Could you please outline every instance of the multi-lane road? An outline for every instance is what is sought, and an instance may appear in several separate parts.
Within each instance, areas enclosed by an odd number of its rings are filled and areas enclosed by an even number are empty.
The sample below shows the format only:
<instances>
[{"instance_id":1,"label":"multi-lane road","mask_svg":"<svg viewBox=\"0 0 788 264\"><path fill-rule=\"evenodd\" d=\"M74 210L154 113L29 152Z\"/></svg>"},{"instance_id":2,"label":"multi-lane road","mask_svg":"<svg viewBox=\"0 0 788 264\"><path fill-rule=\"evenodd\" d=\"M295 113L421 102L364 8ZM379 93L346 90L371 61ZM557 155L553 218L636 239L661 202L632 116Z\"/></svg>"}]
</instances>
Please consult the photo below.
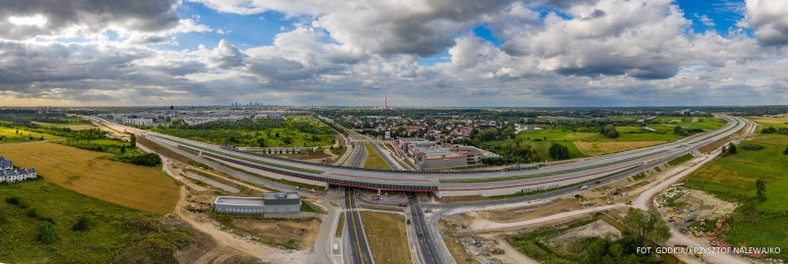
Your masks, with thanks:
<instances>
[{"instance_id":1,"label":"multi-lane road","mask_svg":"<svg viewBox=\"0 0 788 264\"><path fill-rule=\"evenodd\" d=\"M738 117L726 117L730 122L720 129L661 145L579 160L574 162L528 170L510 170L443 173L412 171L393 171L371 170L308 163L262 156L230 149L220 146L126 127L115 124L108 124L131 132L140 133L155 141L172 148L186 147L223 157L222 161L231 166L242 167L241 163L250 163L259 167L268 168L316 185L335 185L382 190L419 191L433 192L440 196L483 195L502 195L563 186L611 175L646 164L651 164L666 157L679 156L690 152L696 148L734 133L744 126L744 122ZM353 150L367 149L362 146Z\"/></svg>"},{"instance_id":2,"label":"multi-lane road","mask_svg":"<svg viewBox=\"0 0 788 264\"><path fill-rule=\"evenodd\" d=\"M355 199L355 191L350 188L346 188L345 193L345 228L348 240L346 246L351 254L350 261L345 261L354 264L373 264L372 256L370 252L365 233L363 227L362 222Z\"/></svg>"},{"instance_id":3,"label":"multi-lane road","mask_svg":"<svg viewBox=\"0 0 788 264\"><path fill-rule=\"evenodd\" d=\"M720 116L730 121L725 126L714 131L700 134L670 143L575 161L570 163L529 170L511 170L441 173L406 171L382 171L361 169L368 153L362 142L356 142L345 164L356 168L321 165L261 156L230 149L220 146L127 127L96 118L92 119L118 131L126 131L143 136L174 150L181 152L185 149L207 155L226 165L277 178L290 178L298 181L316 184L348 186L345 195L346 242L345 249L350 249L351 255L345 262L358 263L373 263L366 239L352 188L357 187L380 190L426 191L441 195L495 195L520 192L528 190L553 188L590 180L599 185L626 177L692 151L699 147L731 135L745 127L745 121L737 117ZM451 261L441 240L434 221L440 217L440 212L425 218L424 211L415 195L411 194L409 203L413 223L418 236L421 263L445 263ZM446 205L425 205L431 208L453 208L467 206L484 206L486 202L498 204L564 195L575 190L566 188L539 194L519 197L512 200L487 201Z\"/></svg>"}]
</instances>

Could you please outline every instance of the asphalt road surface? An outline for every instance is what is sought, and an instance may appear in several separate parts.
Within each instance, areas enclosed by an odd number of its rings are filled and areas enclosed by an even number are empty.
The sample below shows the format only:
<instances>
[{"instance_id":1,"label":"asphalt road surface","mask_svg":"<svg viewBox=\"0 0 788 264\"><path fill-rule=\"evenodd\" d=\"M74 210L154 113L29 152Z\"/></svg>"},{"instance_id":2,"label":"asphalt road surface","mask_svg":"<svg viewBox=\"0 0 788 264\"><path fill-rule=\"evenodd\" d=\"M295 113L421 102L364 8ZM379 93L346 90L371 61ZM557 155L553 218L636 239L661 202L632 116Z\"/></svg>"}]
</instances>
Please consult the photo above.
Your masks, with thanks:
<instances>
[{"instance_id":1,"label":"asphalt road surface","mask_svg":"<svg viewBox=\"0 0 788 264\"><path fill-rule=\"evenodd\" d=\"M345 220L347 232L349 236L349 244L347 248L351 251L351 259L347 262L354 264L373 264L372 256L369 249L359 213L355 201L355 190L348 188L345 191Z\"/></svg>"}]
</instances>

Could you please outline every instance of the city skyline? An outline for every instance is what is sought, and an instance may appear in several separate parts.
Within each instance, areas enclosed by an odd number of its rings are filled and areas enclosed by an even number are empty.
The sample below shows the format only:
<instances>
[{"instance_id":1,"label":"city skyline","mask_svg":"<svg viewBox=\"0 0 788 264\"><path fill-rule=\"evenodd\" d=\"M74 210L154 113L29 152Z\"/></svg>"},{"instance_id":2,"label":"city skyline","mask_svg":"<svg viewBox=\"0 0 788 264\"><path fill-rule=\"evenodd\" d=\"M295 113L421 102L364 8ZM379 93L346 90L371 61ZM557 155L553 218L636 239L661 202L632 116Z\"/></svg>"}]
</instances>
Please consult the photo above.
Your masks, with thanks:
<instances>
[{"instance_id":1,"label":"city skyline","mask_svg":"<svg viewBox=\"0 0 788 264\"><path fill-rule=\"evenodd\" d=\"M396 1L327 3L320 1L117 1L102 3L71 1L55 8L40 0L9 3L0 14L0 106L225 105L250 101L273 105L314 106L379 106L386 97L392 107L543 107L775 105L788 101L788 86L786 48L788 41L788 1L762 0L690 1L600 0L578 1Z\"/></svg>"}]
</instances>

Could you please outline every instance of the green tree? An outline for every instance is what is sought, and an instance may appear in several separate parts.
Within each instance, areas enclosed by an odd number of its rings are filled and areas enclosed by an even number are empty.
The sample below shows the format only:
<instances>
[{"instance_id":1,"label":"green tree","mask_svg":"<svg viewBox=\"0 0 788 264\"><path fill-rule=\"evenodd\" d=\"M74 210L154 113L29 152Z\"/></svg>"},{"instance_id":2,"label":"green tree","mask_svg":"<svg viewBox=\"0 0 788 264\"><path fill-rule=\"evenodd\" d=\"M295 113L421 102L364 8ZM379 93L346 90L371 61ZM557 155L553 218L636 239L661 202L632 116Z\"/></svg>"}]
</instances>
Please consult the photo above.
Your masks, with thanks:
<instances>
[{"instance_id":1,"label":"green tree","mask_svg":"<svg viewBox=\"0 0 788 264\"><path fill-rule=\"evenodd\" d=\"M645 212L639 209L630 208L625 217L623 223L627 228L629 232L631 232L636 236L658 244L667 240L670 236L669 228L666 222L661 217L654 213L650 212Z\"/></svg>"},{"instance_id":2,"label":"green tree","mask_svg":"<svg viewBox=\"0 0 788 264\"><path fill-rule=\"evenodd\" d=\"M609 138L617 138L619 135L615 128L616 127L611 124L609 124L602 128L603 129L599 132L603 135Z\"/></svg>"},{"instance_id":3,"label":"green tree","mask_svg":"<svg viewBox=\"0 0 788 264\"><path fill-rule=\"evenodd\" d=\"M728 147L727 152L729 154L735 154L737 153L736 146L732 143L730 143Z\"/></svg>"},{"instance_id":4,"label":"green tree","mask_svg":"<svg viewBox=\"0 0 788 264\"><path fill-rule=\"evenodd\" d=\"M757 201L762 202L766 200L766 188L765 183L763 180L759 179L757 180L756 181L756 197Z\"/></svg>"},{"instance_id":5,"label":"green tree","mask_svg":"<svg viewBox=\"0 0 788 264\"><path fill-rule=\"evenodd\" d=\"M569 157L569 152L568 147L565 146L560 144L554 143L553 143L549 149L549 153L550 157L556 160L561 160L568 159Z\"/></svg>"},{"instance_id":6,"label":"green tree","mask_svg":"<svg viewBox=\"0 0 788 264\"><path fill-rule=\"evenodd\" d=\"M136 146L136 136L135 134L131 134L130 139L130 147L135 148Z\"/></svg>"},{"instance_id":7,"label":"green tree","mask_svg":"<svg viewBox=\"0 0 788 264\"><path fill-rule=\"evenodd\" d=\"M786 145L785 148L782 153L785 155L788 155L788 145Z\"/></svg>"},{"instance_id":8,"label":"green tree","mask_svg":"<svg viewBox=\"0 0 788 264\"><path fill-rule=\"evenodd\" d=\"M55 228L55 224L47 221L39 221L37 225L38 234L37 235L37 240L45 244L51 244L57 241L58 235Z\"/></svg>"}]
</instances>

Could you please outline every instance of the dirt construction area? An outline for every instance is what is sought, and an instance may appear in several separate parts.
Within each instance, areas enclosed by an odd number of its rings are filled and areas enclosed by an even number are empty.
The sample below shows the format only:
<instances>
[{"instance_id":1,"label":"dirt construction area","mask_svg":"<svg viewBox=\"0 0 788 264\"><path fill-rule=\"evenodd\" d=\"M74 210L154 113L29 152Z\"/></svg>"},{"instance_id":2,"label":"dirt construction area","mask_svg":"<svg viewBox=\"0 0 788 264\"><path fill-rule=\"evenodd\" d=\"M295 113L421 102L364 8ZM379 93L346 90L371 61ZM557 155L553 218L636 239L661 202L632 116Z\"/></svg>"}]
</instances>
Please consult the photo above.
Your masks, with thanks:
<instances>
[{"instance_id":1,"label":"dirt construction area","mask_svg":"<svg viewBox=\"0 0 788 264\"><path fill-rule=\"evenodd\" d=\"M602 220L598 220L590 224L568 230L568 231L554 237L549 240L557 244L561 244L565 245L582 238L593 237L607 236L608 234L613 240L617 239L621 237L621 232L614 227Z\"/></svg>"},{"instance_id":2,"label":"dirt construction area","mask_svg":"<svg viewBox=\"0 0 788 264\"><path fill-rule=\"evenodd\" d=\"M726 218L737 206L737 204L721 200L705 192L698 190L676 187L672 187L667 189L658 195L657 200L660 205L665 208L674 208L692 212L692 216L697 219L713 219Z\"/></svg>"},{"instance_id":3,"label":"dirt construction area","mask_svg":"<svg viewBox=\"0 0 788 264\"><path fill-rule=\"evenodd\" d=\"M314 244L320 228L321 221L317 219L276 220L245 218L241 218L233 220L232 224L237 230L250 233L257 237L257 240L269 245L282 247L284 249L309 250Z\"/></svg>"}]
</instances>

